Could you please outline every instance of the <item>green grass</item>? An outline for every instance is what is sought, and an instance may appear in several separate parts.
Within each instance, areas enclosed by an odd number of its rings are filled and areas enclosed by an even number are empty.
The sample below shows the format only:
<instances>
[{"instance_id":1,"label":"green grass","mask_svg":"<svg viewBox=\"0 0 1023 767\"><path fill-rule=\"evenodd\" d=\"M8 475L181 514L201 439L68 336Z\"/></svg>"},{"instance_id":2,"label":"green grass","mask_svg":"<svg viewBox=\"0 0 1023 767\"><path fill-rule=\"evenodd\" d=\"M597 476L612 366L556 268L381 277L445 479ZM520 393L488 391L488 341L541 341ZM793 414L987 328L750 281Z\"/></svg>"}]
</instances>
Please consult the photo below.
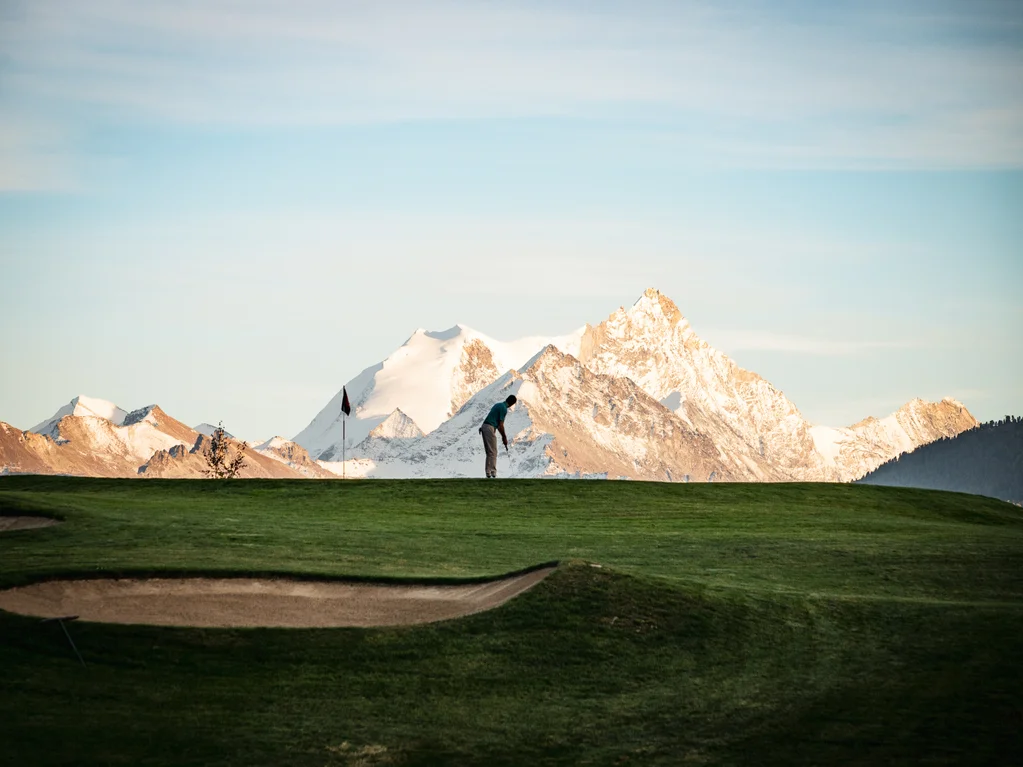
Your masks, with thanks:
<instances>
[{"instance_id":1,"label":"green grass","mask_svg":"<svg viewBox=\"0 0 1023 767\"><path fill-rule=\"evenodd\" d=\"M60 526L0 535L0 587L64 575L189 572L286 573L323 577L468 578L495 575L555 559L567 564L539 586L495 611L430 626L368 630L199 630L75 623L69 626L88 664L82 669L57 626L0 612L0 763L141 765L606 764L1014 764L1023 758L1023 511L997 501L955 494L848 485L670 485L617 482L516 481L290 482L119 481L13 477L0 480L0 514L45 513L66 520Z\"/></svg>"}]
</instances>

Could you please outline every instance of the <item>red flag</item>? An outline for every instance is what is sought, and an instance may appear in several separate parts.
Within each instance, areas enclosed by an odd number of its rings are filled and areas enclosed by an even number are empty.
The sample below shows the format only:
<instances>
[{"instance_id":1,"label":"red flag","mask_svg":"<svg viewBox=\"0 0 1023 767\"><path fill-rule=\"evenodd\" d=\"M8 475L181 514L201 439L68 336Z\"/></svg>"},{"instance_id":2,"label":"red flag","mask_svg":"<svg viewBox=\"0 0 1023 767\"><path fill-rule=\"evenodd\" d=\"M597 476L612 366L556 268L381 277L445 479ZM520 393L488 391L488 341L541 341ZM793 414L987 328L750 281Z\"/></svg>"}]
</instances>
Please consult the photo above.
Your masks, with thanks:
<instances>
[{"instance_id":1,"label":"red flag","mask_svg":"<svg viewBox=\"0 0 1023 767\"><path fill-rule=\"evenodd\" d=\"M343 398L342 402L341 407L342 412L346 415L351 415L351 408L349 400L346 389L343 385Z\"/></svg>"}]
</instances>

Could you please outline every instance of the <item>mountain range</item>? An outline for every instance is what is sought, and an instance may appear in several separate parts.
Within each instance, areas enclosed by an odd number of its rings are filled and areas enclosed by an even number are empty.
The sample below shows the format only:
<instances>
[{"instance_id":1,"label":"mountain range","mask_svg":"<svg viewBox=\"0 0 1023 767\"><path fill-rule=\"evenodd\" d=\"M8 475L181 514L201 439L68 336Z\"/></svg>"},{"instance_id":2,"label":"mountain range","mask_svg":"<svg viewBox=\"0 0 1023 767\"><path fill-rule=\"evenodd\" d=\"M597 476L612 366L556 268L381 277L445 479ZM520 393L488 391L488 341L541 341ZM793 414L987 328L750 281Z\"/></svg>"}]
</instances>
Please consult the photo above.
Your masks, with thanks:
<instances>
[{"instance_id":1,"label":"mountain range","mask_svg":"<svg viewBox=\"0 0 1023 767\"><path fill-rule=\"evenodd\" d=\"M849 427L836 428L809 423L779 389L702 341L670 298L650 288L628 309L621 307L602 322L560 337L536 337L502 343L460 324L442 332L417 329L394 353L345 384L352 406L343 450L340 390L292 441L279 436L260 444L247 443L250 462L242 476L327 478L343 472L352 477L453 477L482 475L483 450L477 429L492 404L514 393L518 399L505 424L512 447L498 459L501 477L598 477L669 481L848 481L858 479L897 455L978 426L965 406L950 397L935 403L914 399L886 418L867 418ZM199 476L203 463L202 454L213 428L207 423L190 429L153 405L130 413L104 400L77 397L33 429L22 432L0 421L0 471L111 476Z\"/></svg>"},{"instance_id":2,"label":"mountain range","mask_svg":"<svg viewBox=\"0 0 1023 767\"><path fill-rule=\"evenodd\" d=\"M58 410L53 417L27 431L22 431L0 421L0 473L31 473L110 477L178 478L203 476L205 462L202 454L210 445L213 426L203 424L193 429L170 416L156 404L128 412L107 401L80 396ZM289 442L284 447L272 440L260 445L248 445L229 437L230 452L246 448L246 464L239 476L250 478L331 478L332 474L310 458L302 448Z\"/></svg>"}]
</instances>

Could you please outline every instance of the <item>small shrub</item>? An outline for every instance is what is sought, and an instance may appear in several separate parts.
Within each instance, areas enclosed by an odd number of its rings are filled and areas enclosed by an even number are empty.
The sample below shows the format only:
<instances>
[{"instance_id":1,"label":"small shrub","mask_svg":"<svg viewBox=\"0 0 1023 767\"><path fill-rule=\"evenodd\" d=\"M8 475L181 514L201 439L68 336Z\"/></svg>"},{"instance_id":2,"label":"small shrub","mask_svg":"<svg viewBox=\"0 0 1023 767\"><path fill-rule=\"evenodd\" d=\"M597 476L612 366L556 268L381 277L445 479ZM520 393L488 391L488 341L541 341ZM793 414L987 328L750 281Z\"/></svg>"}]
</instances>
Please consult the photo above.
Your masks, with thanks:
<instances>
[{"instance_id":1,"label":"small shrub","mask_svg":"<svg viewBox=\"0 0 1023 767\"><path fill-rule=\"evenodd\" d=\"M239 443L233 456L230 455L229 439L226 434L221 421L212 436L210 445L203 454L207 464L204 474L209 478L226 479L236 478L239 471L245 466L244 453L245 447L244 443Z\"/></svg>"}]
</instances>

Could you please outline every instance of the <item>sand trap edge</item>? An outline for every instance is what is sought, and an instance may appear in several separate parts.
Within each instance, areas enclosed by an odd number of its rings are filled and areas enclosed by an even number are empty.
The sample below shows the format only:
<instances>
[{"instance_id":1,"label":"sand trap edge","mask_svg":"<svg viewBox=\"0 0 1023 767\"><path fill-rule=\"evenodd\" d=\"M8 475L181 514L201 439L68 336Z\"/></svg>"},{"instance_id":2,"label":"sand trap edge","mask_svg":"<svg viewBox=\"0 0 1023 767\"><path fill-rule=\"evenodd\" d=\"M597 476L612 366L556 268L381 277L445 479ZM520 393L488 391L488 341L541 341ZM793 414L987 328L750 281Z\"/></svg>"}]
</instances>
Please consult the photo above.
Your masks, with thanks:
<instances>
[{"instance_id":1,"label":"sand trap edge","mask_svg":"<svg viewBox=\"0 0 1023 767\"><path fill-rule=\"evenodd\" d=\"M554 562L489 580L412 582L264 577L169 577L87 578L44 581L0 591L0 610L42 618L78 616L81 620L104 623L207 628L248 628L269 627L302 628L370 627L414 625L462 617L495 608L535 586L557 568Z\"/></svg>"},{"instance_id":2,"label":"sand trap edge","mask_svg":"<svg viewBox=\"0 0 1023 767\"><path fill-rule=\"evenodd\" d=\"M10 516L0 515L0 533L12 531L44 528L60 524L61 520L48 517L36 516Z\"/></svg>"}]
</instances>

